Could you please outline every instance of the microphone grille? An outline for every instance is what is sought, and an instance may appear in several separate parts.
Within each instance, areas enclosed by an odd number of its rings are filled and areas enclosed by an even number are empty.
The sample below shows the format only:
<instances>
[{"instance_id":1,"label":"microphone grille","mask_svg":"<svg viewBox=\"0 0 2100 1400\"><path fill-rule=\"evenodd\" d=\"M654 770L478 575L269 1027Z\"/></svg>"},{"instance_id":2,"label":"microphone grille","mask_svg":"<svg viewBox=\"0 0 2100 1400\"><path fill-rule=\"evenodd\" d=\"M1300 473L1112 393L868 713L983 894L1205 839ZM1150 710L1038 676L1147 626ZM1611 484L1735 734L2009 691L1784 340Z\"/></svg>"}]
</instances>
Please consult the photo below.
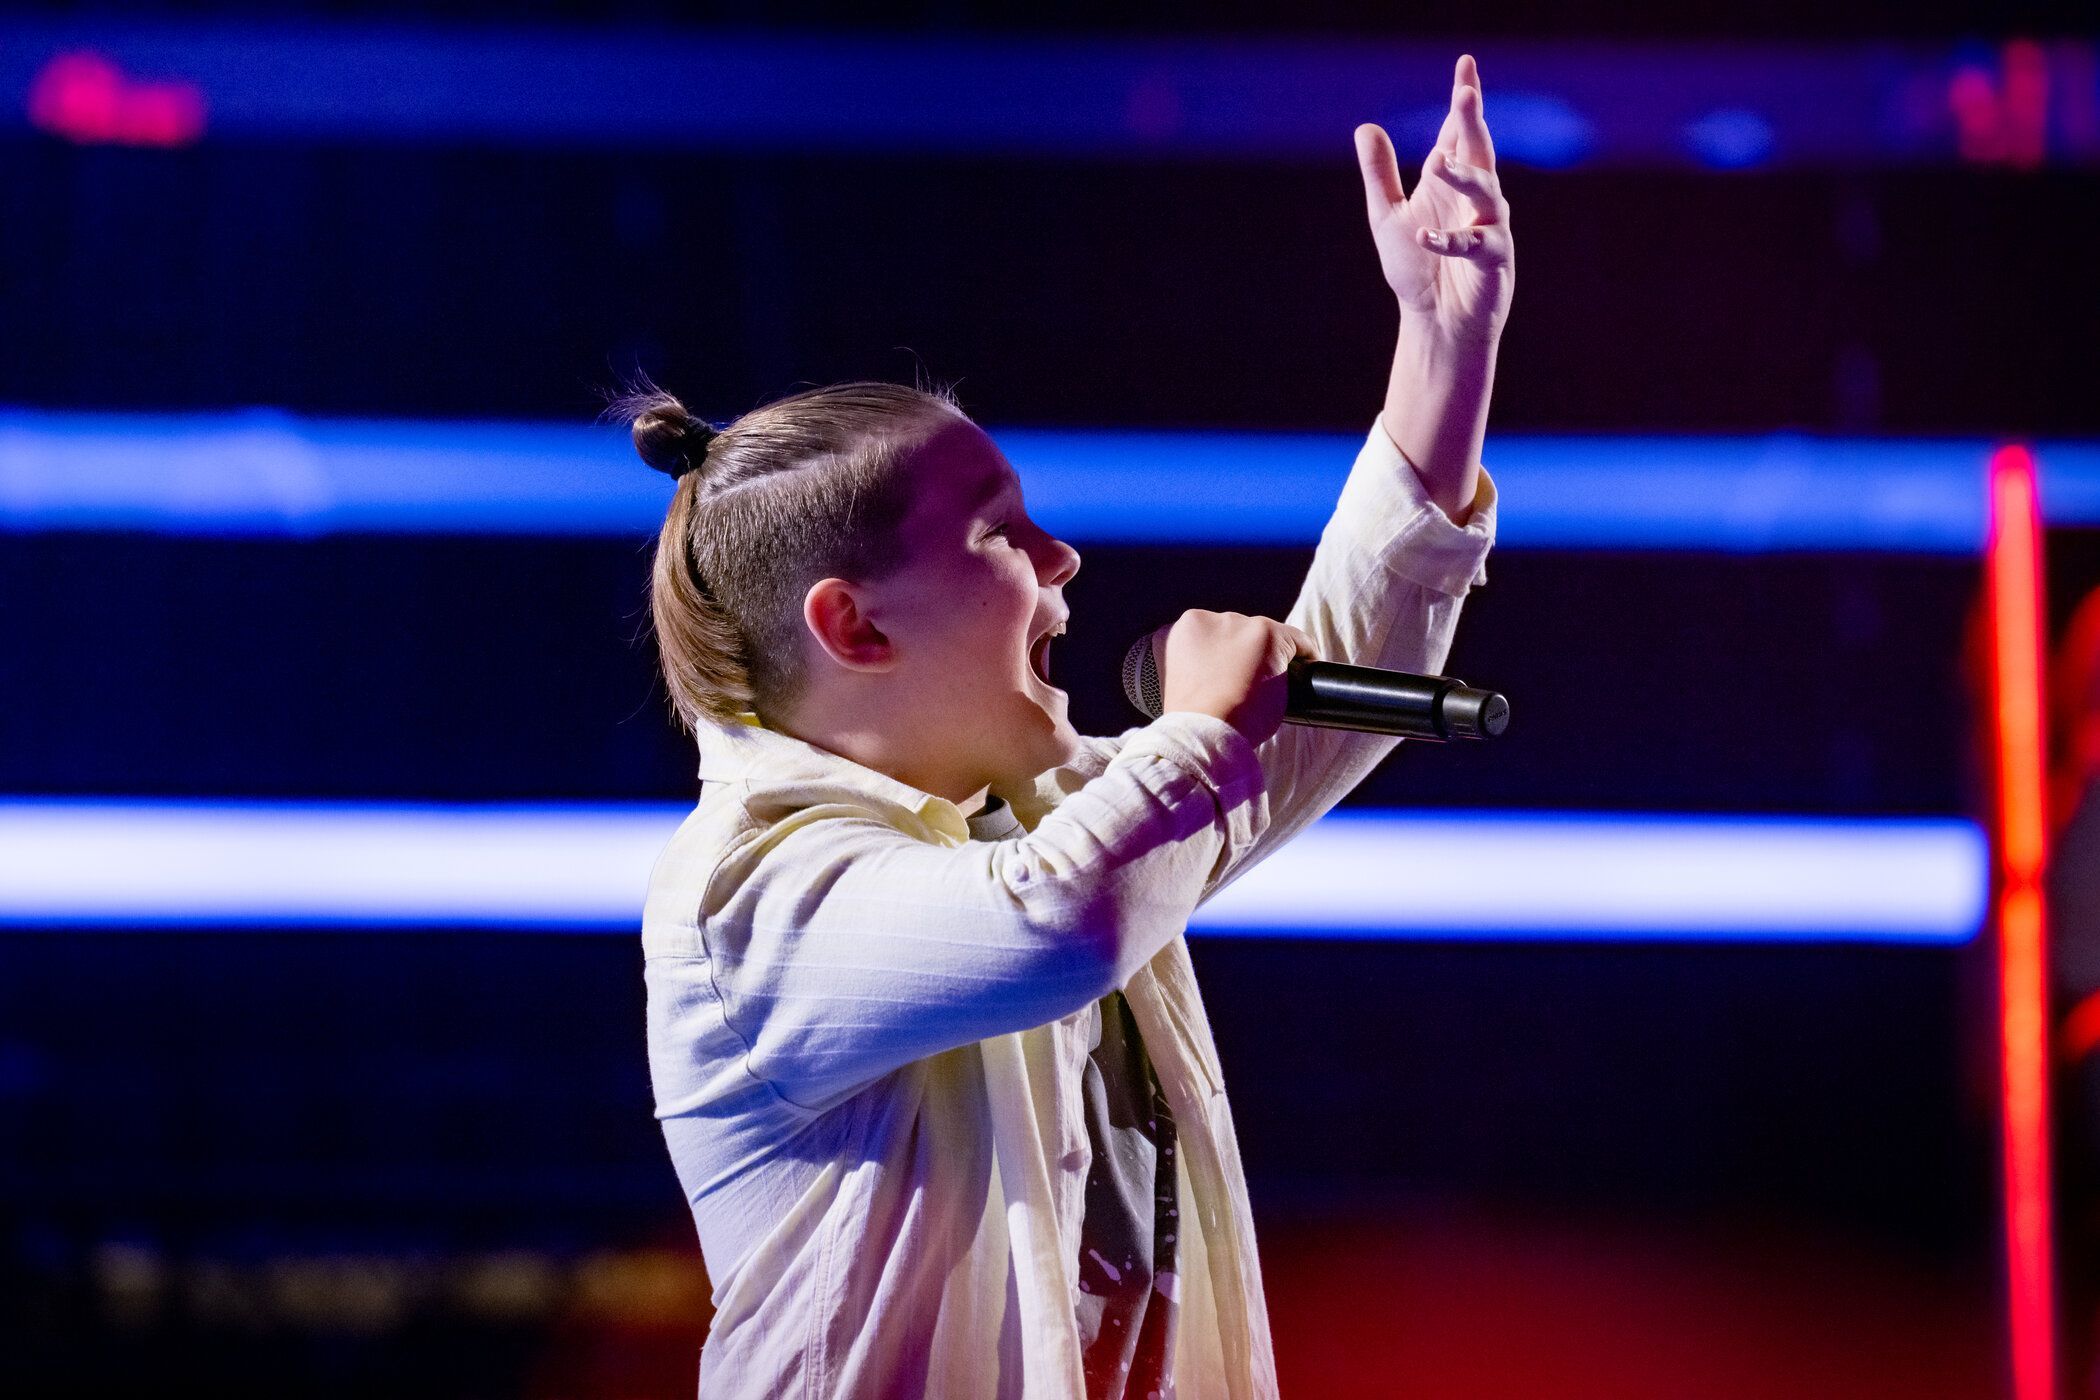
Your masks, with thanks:
<instances>
[{"instance_id":1,"label":"microphone grille","mask_svg":"<svg viewBox=\"0 0 2100 1400\"><path fill-rule=\"evenodd\" d=\"M1136 641L1125 654L1122 670L1123 689L1131 704L1148 717L1156 718L1162 713L1163 700L1154 647L1154 634L1148 633Z\"/></svg>"}]
</instances>

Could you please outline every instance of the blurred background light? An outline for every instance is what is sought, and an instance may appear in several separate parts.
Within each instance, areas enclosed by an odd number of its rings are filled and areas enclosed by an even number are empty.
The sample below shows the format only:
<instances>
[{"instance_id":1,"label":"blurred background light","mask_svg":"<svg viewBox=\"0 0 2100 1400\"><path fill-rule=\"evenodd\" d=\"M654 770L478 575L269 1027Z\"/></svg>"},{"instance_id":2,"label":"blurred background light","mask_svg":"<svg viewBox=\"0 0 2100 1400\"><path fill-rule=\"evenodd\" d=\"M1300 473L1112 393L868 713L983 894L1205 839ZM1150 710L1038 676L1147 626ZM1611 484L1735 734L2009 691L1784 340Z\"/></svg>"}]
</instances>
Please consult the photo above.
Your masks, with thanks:
<instances>
[{"instance_id":1,"label":"blurred background light","mask_svg":"<svg viewBox=\"0 0 2100 1400\"><path fill-rule=\"evenodd\" d=\"M1986 852L1977 827L1962 820L1884 818L1851 820L1588 814L1383 813L1354 809L1330 814L1198 909L1192 928L1268 935L1477 937L1600 936L1961 942L1974 934L1984 905ZM0 802L0 919L31 925L446 925L601 928L631 936L652 862L690 809L671 805L470 806L16 800Z\"/></svg>"},{"instance_id":2,"label":"blurred background light","mask_svg":"<svg viewBox=\"0 0 2100 1400\"><path fill-rule=\"evenodd\" d=\"M581 424L310 420L271 410L180 416L62 413L0 409L0 530L145 530L195 534L492 533L650 536L660 524L670 485L635 466L624 432ZM1502 546L1975 553L1982 546L1987 442L1801 436L1547 436L1499 433L1484 457L1508 502L1497 532ZM1079 540L1305 544L1317 539L1362 439L1330 433L1063 431L988 429L1021 473L1031 510L1046 527ZM2059 524L2100 523L2100 444L2068 443L2041 445L2048 518Z\"/></svg>"},{"instance_id":3,"label":"blurred background light","mask_svg":"<svg viewBox=\"0 0 2100 1400\"><path fill-rule=\"evenodd\" d=\"M347 21L171 22L110 17L12 17L0 62L0 112L72 141L124 140L126 130L194 141L208 106L214 138L869 150L1261 157L1327 153L1369 113L1412 154L1442 109L1393 105L1394 96L1449 88L1447 44L1307 38L943 37L720 29L477 27ZM1476 42L1501 159L1542 168L1748 164L2093 163L2100 145L2077 119L2091 108L2095 79L2089 38L2048 45L2017 39L1995 49L1924 43Z\"/></svg>"},{"instance_id":4,"label":"blurred background light","mask_svg":"<svg viewBox=\"0 0 2100 1400\"><path fill-rule=\"evenodd\" d=\"M1764 163L1774 157L1776 136L1772 123L1757 112L1741 108L1725 108L1711 111L1690 124L1686 133L1691 150L1704 163L1717 169L1741 169Z\"/></svg>"}]
</instances>

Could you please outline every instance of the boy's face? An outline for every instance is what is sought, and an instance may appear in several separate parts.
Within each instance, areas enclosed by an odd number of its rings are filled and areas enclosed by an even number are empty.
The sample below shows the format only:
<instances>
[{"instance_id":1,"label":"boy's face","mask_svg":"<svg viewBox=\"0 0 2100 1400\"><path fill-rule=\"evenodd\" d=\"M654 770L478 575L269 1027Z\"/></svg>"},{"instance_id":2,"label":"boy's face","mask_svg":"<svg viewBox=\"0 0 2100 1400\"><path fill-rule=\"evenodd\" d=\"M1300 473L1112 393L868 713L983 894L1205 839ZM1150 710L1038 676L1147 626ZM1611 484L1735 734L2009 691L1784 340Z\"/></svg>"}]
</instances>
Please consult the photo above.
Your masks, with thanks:
<instances>
[{"instance_id":1,"label":"boy's face","mask_svg":"<svg viewBox=\"0 0 2100 1400\"><path fill-rule=\"evenodd\" d=\"M994 782L1025 781L1071 760L1081 747L1068 718L1068 694L1038 674L1031 653L1043 659L1056 644L1036 645L1070 615L1061 588L1079 570L1080 554L1033 523L1024 507L1019 477L992 440L975 424L959 421L942 427L912 455L917 494L903 528L908 563L879 585L872 619L896 646L891 680L899 682L915 718L905 724L927 750L918 770L966 795Z\"/></svg>"}]
</instances>

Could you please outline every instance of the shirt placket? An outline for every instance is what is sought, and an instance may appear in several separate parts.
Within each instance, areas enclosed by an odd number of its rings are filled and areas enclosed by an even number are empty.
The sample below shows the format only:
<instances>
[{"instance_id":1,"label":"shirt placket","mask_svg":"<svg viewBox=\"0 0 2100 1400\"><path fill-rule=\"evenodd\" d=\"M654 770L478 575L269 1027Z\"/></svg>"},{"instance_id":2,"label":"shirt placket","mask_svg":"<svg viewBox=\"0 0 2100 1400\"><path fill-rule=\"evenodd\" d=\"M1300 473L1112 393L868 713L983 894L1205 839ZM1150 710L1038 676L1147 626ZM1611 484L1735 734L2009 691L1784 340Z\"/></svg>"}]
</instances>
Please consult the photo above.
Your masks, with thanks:
<instances>
[{"instance_id":1,"label":"shirt placket","mask_svg":"<svg viewBox=\"0 0 2100 1400\"><path fill-rule=\"evenodd\" d=\"M1069 1261L1077 1260L1084 1212L1085 1186L1092 1155L1084 1118L1084 1070L1091 1042L1094 1018L1100 1014L1098 1001L1059 1023L1058 1085L1058 1126L1059 1158L1054 1165L1056 1181L1056 1203L1061 1253Z\"/></svg>"}]
</instances>

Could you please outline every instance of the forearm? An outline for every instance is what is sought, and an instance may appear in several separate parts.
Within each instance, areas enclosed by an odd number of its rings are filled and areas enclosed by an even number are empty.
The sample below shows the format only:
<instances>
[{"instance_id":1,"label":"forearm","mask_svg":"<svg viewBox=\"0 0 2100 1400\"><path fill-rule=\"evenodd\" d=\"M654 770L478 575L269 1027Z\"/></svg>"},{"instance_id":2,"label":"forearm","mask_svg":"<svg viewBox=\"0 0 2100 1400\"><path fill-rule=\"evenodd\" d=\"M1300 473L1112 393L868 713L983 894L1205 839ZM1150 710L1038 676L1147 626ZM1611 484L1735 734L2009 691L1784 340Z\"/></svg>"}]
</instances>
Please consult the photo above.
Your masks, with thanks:
<instances>
[{"instance_id":1,"label":"forearm","mask_svg":"<svg viewBox=\"0 0 2100 1400\"><path fill-rule=\"evenodd\" d=\"M1485 579L1485 559L1494 541L1499 506L1494 476L1483 466L1467 524L1458 527L1429 498L1422 477L1403 459L1384 425L1371 424L1286 621L1314 639L1314 654L1325 661L1419 674L1441 674L1452 644L1463 598ZM1265 820L1252 843L1239 852L1205 893L1206 900L1329 811L1402 741L1395 737L1287 723L1257 750L1263 769Z\"/></svg>"},{"instance_id":2,"label":"forearm","mask_svg":"<svg viewBox=\"0 0 2100 1400\"><path fill-rule=\"evenodd\" d=\"M1428 316L1403 314L1380 422L1420 478L1432 501L1456 524L1463 526L1469 517L1478 484L1481 455L1500 336L1480 342L1457 340L1436 329Z\"/></svg>"},{"instance_id":3,"label":"forearm","mask_svg":"<svg viewBox=\"0 0 2100 1400\"><path fill-rule=\"evenodd\" d=\"M1206 713L1173 711L1128 734L1104 769L1050 810L1022 838L942 844L873 811L784 817L730 846L705 876L692 952L708 958L724 1022L746 1048L748 1069L791 1103L819 1112L877 1076L916 1059L1064 1017L1126 982L1182 930L1214 871L1260 837L1265 811L1257 751L1231 725ZM680 918L694 881L667 886L663 921Z\"/></svg>"}]
</instances>

